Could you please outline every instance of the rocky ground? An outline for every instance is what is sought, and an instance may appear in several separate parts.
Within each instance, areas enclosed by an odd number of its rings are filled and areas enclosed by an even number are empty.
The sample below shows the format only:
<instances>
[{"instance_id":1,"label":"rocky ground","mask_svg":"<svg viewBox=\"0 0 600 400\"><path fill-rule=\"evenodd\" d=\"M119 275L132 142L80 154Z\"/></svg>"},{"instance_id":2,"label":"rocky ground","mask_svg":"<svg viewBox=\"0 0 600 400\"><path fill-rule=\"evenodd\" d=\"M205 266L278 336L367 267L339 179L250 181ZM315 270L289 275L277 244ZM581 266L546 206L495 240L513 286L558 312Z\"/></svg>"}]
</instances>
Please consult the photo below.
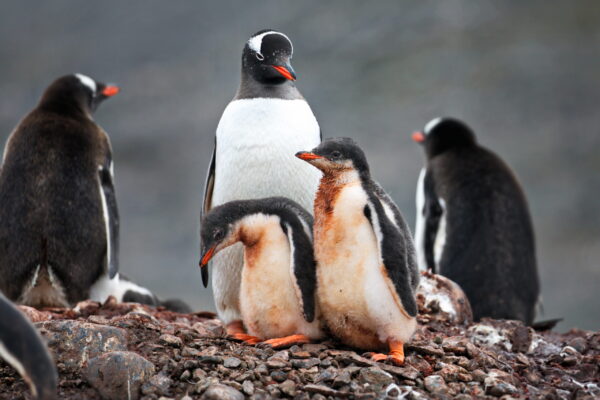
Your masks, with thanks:
<instances>
[{"instance_id":1,"label":"rocky ground","mask_svg":"<svg viewBox=\"0 0 600 400\"><path fill-rule=\"evenodd\" d=\"M444 299L431 301L419 296L420 328L406 348L406 362L404 367L374 362L357 352L330 341L293 347L283 350L249 346L227 339L223 325L209 313L179 314L132 303L118 304L111 298L105 304L83 302L73 309L49 309L41 311L21 306L44 335L57 363L60 378L59 397L66 399L166 399L240 399L247 398L344 399L505 398L590 399L599 397L600 332L571 331L565 334L534 331L517 322L488 320L475 324L454 322L468 317L458 317L444 312ZM13 369L0 361L0 399L30 399L27 386Z\"/></svg>"}]
</instances>

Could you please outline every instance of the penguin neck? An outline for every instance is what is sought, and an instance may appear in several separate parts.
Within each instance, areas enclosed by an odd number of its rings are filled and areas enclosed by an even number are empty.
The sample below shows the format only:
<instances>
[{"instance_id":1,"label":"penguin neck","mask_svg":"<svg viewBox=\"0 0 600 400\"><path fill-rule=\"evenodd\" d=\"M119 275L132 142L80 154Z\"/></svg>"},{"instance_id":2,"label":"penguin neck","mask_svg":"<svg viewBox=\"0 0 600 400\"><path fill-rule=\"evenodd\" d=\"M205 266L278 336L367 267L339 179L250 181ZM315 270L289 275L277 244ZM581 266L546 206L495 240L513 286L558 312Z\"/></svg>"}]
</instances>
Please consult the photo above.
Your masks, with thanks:
<instances>
[{"instance_id":1,"label":"penguin neck","mask_svg":"<svg viewBox=\"0 0 600 400\"><path fill-rule=\"evenodd\" d=\"M248 73L242 69L241 78L241 83L233 100L257 98L276 98L286 100L303 100L304 98L292 81L288 80L282 83L276 84L266 84L259 82Z\"/></svg>"},{"instance_id":2,"label":"penguin neck","mask_svg":"<svg viewBox=\"0 0 600 400\"><path fill-rule=\"evenodd\" d=\"M42 97L36 109L44 111L63 115L77 119L86 119L93 120L89 107L85 106L79 100L71 98L67 96L63 96L59 98L50 98Z\"/></svg>"},{"instance_id":3,"label":"penguin neck","mask_svg":"<svg viewBox=\"0 0 600 400\"><path fill-rule=\"evenodd\" d=\"M261 243L270 236L273 230L281 230L280 219L278 216L258 212L244 217L240 222L237 229L237 236L244 245L246 249L252 248L257 246L262 248Z\"/></svg>"},{"instance_id":4,"label":"penguin neck","mask_svg":"<svg viewBox=\"0 0 600 400\"><path fill-rule=\"evenodd\" d=\"M333 170L323 171L323 175L321 181L321 185L325 184L326 185L332 187L342 187L347 185L356 184L360 184L363 178L357 170L353 169L346 169L342 170Z\"/></svg>"}]
</instances>

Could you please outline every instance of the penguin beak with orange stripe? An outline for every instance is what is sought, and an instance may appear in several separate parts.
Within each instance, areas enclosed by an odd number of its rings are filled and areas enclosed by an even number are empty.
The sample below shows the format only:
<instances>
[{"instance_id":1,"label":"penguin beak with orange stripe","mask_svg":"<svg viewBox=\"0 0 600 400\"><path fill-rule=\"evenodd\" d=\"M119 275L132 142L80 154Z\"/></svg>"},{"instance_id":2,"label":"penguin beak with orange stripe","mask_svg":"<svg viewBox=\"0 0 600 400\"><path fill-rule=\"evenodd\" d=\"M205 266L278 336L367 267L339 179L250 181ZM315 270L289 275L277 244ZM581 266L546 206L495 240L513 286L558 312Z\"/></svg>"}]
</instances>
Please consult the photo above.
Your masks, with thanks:
<instances>
[{"instance_id":1,"label":"penguin beak with orange stripe","mask_svg":"<svg viewBox=\"0 0 600 400\"><path fill-rule=\"evenodd\" d=\"M420 131L417 131L412 134L412 138L415 142L419 143L423 143L426 139L426 137L424 133Z\"/></svg>"},{"instance_id":2,"label":"penguin beak with orange stripe","mask_svg":"<svg viewBox=\"0 0 600 400\"><path fill-rule=\"evenodd\" d=\"M120 92L120 88L113 84L105 84L97 82L97 90L93 99L92 98L91 110L95 110L99 104L108 98L116 95Z\"/></svg>"},{"instance_id":3,"label":"penguin beak with orange stripe","mask_svg":"<svg viewBox=\"0 0 600 400\"><path fill-rule=\"evenodd\" d=\"M290 64L289 63L285 63L282 65L271 65L271 67L277 71L277 72L288 80L295 81L296 79L296 75L294 70Z\"/></svg>"}]
</instances>

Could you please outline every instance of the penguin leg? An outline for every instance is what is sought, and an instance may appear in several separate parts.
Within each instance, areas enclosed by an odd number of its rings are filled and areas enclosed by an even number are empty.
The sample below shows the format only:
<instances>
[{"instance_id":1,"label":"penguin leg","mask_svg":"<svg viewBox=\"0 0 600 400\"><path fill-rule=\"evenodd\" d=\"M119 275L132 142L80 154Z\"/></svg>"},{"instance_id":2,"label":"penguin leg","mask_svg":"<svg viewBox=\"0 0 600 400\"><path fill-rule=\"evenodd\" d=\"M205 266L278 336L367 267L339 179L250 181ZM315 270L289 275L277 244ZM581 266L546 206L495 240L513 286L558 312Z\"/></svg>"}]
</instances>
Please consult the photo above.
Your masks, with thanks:
<instances>
[{"instance_id":1,"label":"penguin leg","mask_svg":"<svg viewBox=\"0 0 600 400\"><path fill-rule=\"evenodd\" d=\"M239 333L243 334L247 333L241 320L234 320L226 325L226 330L228 335L232 336Z\"/></svg>"},{"instance_id":2,"label":"penguin leg","mask_svg":"<svg viewBox=\"0 0 600 400\"><path fill-rule=\"evenodd\" d=\"M295 334L297 335L292 335L279 338L275 338L264 341L264 343L270 345L272 348L277 349L282 348L289 347L296 344L302 344L310 342L310 338L305 335L299 334Z\"/></svg>"},{"instance_id":3,"label":"penguin leg","mask_svg":"<svg viewBox=\"0 0 600 400\"><path fill-rule=\"evenodd\" d=\"M245 343L250 345L254 345L263 341L259 338L255 336L249 335L245 333L235 333L230 335L233 339L239 340L244 342Z\"/></svg>"},{"instance_id":4,"label":"penguin leg","mask_svg":"<svg viewBox=\"0 0 600 400\"><path fill-rule=\"evenodd\" d=\"M389 355L381 353L369 353L370 358L375 361L383 361L390 360L394 364L400 366L404 365L404 344L402 341L398 341L390 340L388 343L390 350Z\"/></svg>"}]
</instances>

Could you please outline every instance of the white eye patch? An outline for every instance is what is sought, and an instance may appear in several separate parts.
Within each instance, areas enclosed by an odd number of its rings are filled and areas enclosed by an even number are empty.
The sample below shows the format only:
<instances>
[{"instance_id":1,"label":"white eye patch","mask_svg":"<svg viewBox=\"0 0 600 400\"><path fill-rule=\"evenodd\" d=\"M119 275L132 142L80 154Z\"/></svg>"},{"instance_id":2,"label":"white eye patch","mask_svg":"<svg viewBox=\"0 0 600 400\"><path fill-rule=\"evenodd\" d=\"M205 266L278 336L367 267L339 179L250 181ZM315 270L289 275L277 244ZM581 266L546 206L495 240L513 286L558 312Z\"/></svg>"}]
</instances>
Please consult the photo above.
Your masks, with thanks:
<instances>
[{"instance_id":1,"label":"white eye patch","mask_svg":"<svg viewBox=\"0 0 600 400\"><path fill-rule=\"evenodd\" d=\"M441 122L443 118L439 117L437 118L436 118L427 123L425 127L424 128L424 133L427 134L439 123Z\"/></svg>"},{"instance_id":2,"label":"white eye patch","mask_svg":"<svg viewBox=\"0 0 600 400\"><path fill-rule=\"evenodd\" d=\"M291 41L285 34L275 31L267 31L253 37L248 40L248 44L249 48L257 53L262 55L261 50L263 38L267 35L273 34L277 34L282 36L286 38L290 44L292 48L292 54L293 52L293 46Z\"/></svg>"},{"instance_id":3,"label":"white eye patch","mask_svg":"<svg viewBox=\"0 0 600 400\"><path fill-rule=\"evenodd\" d=\"M84 86L86 86L91 89L92 93L96 94L97 87L96 82L91 78L85 75L77 73L75 75L80 81Z\"/></svg>"}]
</instances>

